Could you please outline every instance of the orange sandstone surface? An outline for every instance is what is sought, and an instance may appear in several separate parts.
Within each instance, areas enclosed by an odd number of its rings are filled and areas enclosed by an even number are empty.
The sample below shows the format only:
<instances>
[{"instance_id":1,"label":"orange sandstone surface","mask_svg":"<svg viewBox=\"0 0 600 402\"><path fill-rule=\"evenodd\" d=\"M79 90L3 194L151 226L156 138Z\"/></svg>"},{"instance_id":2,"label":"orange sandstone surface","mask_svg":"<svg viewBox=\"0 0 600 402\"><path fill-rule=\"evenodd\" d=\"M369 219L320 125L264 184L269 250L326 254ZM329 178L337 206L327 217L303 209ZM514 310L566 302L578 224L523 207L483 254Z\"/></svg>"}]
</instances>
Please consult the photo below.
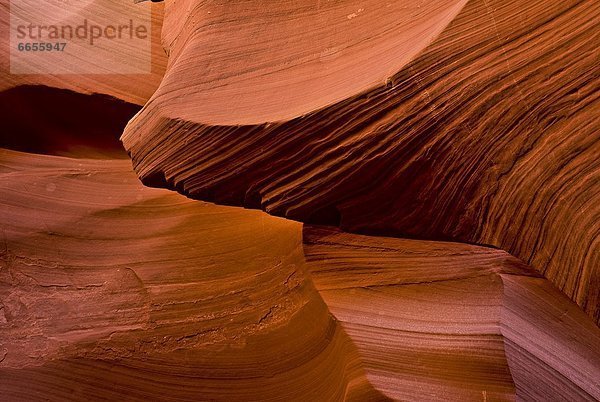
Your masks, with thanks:
<instances>
[{"instance_id":1,"label":"orange sandstone surface","mask_svg":"<svg viewBox=\"0 0 600 402\"><path fill-rule=\"evenodd\" d=\"M148 73L130 74L121 74L117 71L107 74L83 74L78 72L77 63L95 62L93 60L77 59L69 59L69 65L60 67L73 69L72 73L53 74L45 72L42 66L39 73L25 74L10 74L11 45L10 40L11 6L16 9L12 11L17 13L18 6L31 0L3 0L0 5L0 91L25 85L41 85L75 91L86 94L106 94L130 103L142 105L147 101L159 85L165 70L167 59L160 40L165 6L161 3L134 5L127 1L103 0L82 0L80 6L95 10L96 19L88 22L91 24L95 22L104 26L114 20L109 16L117 10L134 12L135 7L146 7L143 11L150 12L150 23L148 27L150 42L150 49L135 49L129 48L122 49L128 60L126 64L132 63L146 56L146 52L150 52ZM68 21L69 14L65 14L64 2L71 7L79 3L75 1L51 0L42 0L38 8L45 11L49 21ZM102 66L103 60L95 60L98 66ZM82 22L76 19L77 23Z\"/></svg>"},{"instance_id":2,"label":"orange sandstone surface","mask_svg":"<svg viewBox=\"0 0 600 402\"><path fill-rule=\"evenodd\" d=\"M600 401L600 3L593 0L342 0L265 1L175 0L120 5L109 0L85 0L103 19L118 7L152 12L151 69L147 74L11 74L7 33L0 38L0 339L0 401L515 401ZM0 31L9 30L11 4L0 4ZM133 65L146 56L138 49L119 49ZM47 7L53 19L69 19L60 7ZM69 59L69 69L90 61Z\"/></svg>"}]
</instances>

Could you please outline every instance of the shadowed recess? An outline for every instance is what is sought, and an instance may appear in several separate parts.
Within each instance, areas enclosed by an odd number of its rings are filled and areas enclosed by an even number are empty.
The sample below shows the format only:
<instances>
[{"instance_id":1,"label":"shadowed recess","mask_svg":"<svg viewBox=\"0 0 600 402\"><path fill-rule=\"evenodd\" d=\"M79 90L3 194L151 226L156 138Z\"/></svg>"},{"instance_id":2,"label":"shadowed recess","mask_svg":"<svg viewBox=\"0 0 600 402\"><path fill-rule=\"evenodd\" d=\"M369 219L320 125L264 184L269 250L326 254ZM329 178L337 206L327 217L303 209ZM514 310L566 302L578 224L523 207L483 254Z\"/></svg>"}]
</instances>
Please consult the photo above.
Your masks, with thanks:
<instances>
[{"instance_id":1,"label":"shadowed recess","mask_svg":"<svg viewBox=\"0 0 600 402\"><path fill-rule=\"evenodd\" d=\"M95 94L89 95L62 89L51 88L43 86L20 86L0 93L0 118L4 126L4 134L0 139L0 147L26 152L55 155L101 159L108 158L124 158L128 156L119 141L119 137L130 118L138 112L140 107L106 95Z\"/></svg>"}]
</instances>

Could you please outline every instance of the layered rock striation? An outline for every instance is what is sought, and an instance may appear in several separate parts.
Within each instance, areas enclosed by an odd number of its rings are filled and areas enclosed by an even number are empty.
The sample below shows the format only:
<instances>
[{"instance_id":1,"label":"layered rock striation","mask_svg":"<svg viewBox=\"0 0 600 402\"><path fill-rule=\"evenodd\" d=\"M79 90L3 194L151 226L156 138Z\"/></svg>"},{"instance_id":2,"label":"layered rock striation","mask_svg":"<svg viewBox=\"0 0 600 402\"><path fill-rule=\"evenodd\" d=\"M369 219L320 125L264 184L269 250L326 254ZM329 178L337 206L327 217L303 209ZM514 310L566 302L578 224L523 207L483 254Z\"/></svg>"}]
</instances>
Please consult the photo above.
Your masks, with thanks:
<instances>
[{"instance_id":1,"label":"layered rock striation","mask_svg":"<svg viewBox=\"0 0 600 402\"><path fill-rule=\"evenodd\" d=\"M145 184L171 188L196 199L263 209L272 214L306 222L335 224L348 231L494 245L532 265L599 322L599 164L599 67L597 55L600 5L592 1L506 1L484 0L428 2L300 2L274 5L264 1L238 3L185 1L167 3L163 40L169 54L169 65L159 88L140 113L130 123L121 139L133 159L135 170Z\"/></svg>"}]
</instances>

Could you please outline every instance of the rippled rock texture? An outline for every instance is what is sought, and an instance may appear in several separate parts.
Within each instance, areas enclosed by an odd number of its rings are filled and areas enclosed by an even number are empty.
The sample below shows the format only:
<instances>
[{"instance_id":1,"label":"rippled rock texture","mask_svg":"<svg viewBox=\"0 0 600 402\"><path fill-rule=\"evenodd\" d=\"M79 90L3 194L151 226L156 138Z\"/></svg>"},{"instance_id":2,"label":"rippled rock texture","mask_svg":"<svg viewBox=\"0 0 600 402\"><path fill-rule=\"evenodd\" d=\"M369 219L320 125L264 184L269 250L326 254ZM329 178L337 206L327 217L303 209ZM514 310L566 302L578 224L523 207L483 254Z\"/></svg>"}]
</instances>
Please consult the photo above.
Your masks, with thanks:
<instances>
[{"instance_id":1,"label":"rippled rock texture","mask_svg":"<svg viewBox=\"0 0 600 402\"><path fill-rule=\"evenodd\" d=\"M264 0L238 3L186 0L167 4L163 38L171 60L160 87L139 115L131 121L122 139L142 180L147 184L168 187L198 199L262 209L270 213L302 221L334 224L351 231L430 239L447 239L496 246L532 265L585 310L597 323L600 318L600 246L600 170L598 162L600 151L600 64L598 60L600 5L597 1L526 0L285 2L279 8Z\"/></svg>"},{"instance_id":2,"label":"rippled rock texture","mask_svg":"<svg viewBox=\"0 0 600 402\"><path fill-rule=\"evenodd\" d=\"M13 75L0 65L0 118L5 132L0 139L0 401L158 401L589 401L600 400L600 60L600 3L591 0L267 1L170 0L152 6L153 24L162 25L162 40L154 31L152 71L146 75Z\"/></svg>"}]
</instances>

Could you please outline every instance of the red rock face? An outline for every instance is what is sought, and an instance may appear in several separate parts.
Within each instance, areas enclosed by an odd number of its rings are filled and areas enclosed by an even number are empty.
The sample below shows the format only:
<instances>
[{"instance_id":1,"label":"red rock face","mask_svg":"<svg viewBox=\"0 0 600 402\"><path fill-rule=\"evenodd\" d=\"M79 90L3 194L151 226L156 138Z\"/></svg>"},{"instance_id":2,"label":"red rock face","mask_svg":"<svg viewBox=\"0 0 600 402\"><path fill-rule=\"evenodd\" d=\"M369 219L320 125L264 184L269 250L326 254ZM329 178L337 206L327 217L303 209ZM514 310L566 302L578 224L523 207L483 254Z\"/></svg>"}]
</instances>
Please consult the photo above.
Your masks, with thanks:
<instances>
[{"instance_id":1,"label":"red rock face","mask_svg":"<svg viewBox=\"0 0 600 402\"><path fill-rule=\"evenodd\" d=\"M520 400L589 400L599 398L597 384L600 334L597 327L578 307L521 261L500 250L455 243L356 236L330 229L307 226L304 230L304 249L307 266L317 289L329 307L359 348L369 378L375 387L396 400L415 399L415 388L420 390L416 398L424 400L503 400L516 398Z\"/></svg>"},{"instance_id":2,"label":"red rock face","mask_svg":"<svg viewBox=\"0 0 600 402\"><path fill-rule=\"evenodd\" d=\"M592 1L451 0L431 1L170 1L152 7L153 24L162 26L162 39L153 31L153 67L147 75L15 75L0 63L0 119L7 134L0 136L0 401L74 400L254 401L505 400L564 401L600 400L599 258L600 65L598 59L600 5ZM132 63L143 54L135 48L128 53ZM9 25L9 17L2 13L0 24ZM47 11L62 17L60 8Z\"/></svg>"}]
</instances>

